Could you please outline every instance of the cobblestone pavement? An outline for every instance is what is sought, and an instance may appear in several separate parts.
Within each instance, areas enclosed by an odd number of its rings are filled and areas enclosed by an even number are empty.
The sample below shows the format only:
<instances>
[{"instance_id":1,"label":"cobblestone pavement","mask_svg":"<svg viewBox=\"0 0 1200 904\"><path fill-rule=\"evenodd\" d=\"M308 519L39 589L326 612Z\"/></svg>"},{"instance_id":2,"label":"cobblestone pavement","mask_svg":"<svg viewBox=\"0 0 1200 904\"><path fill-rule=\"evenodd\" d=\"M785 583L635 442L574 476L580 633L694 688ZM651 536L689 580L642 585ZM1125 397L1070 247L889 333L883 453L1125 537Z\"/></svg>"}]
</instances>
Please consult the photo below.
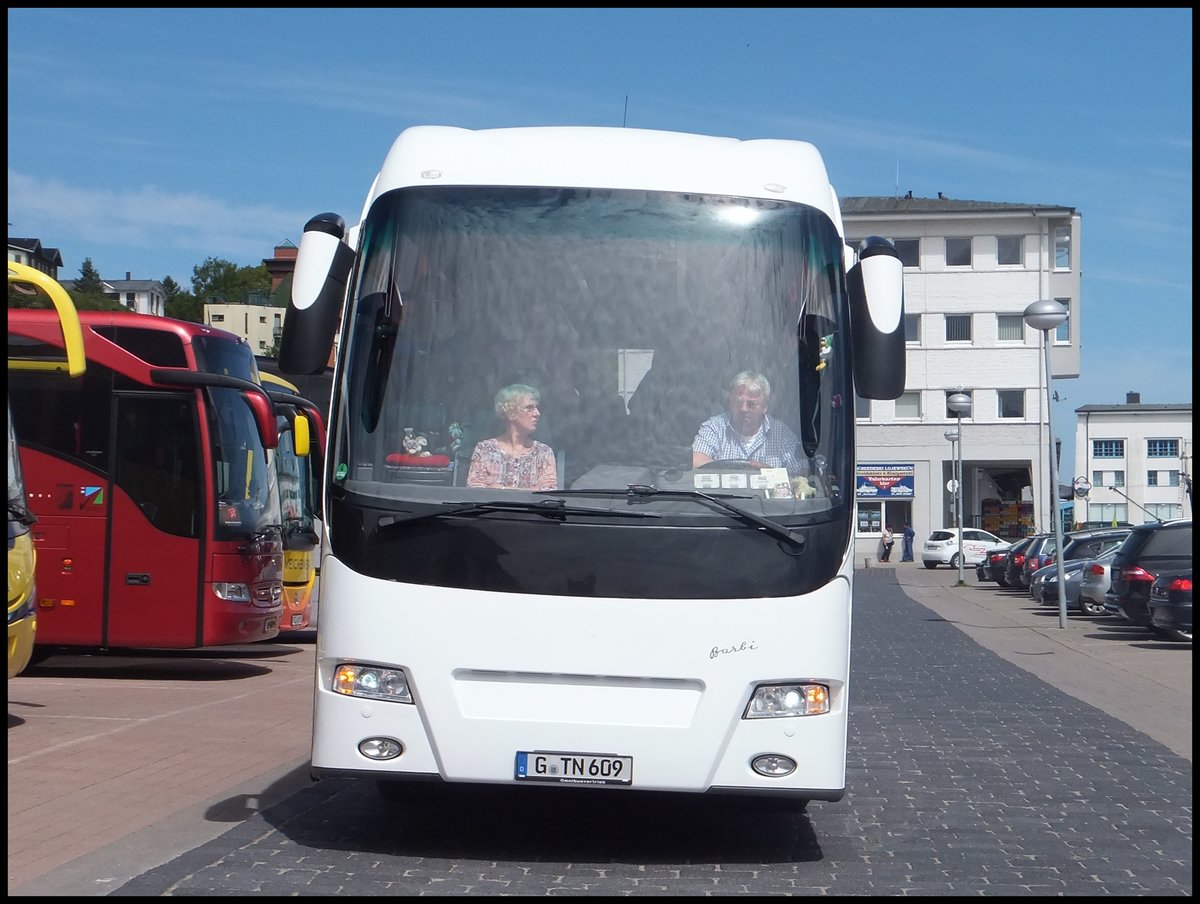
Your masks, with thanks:
<instances>
[{"instance_id":1,"label":"cobblestone pavement","mask_svg":"<svg viewBox=\"0 0 1200 904\"><path fill-rule=\"evenodd\" d=\"M767 809L762 803L557 789L456 788L442 798L404 806L385 803L369 785L338 781L317 782L214 839L122 885L112 895L835 895L1192 896L1192 794L1190 761L1116 717L1061 690L986 648L902 589L894 568L872 568L857 573L847 796L840 802L813 802L805 814ZM1189 680L1180 720L1191 720Z\"/></svg>"}]
</instances>

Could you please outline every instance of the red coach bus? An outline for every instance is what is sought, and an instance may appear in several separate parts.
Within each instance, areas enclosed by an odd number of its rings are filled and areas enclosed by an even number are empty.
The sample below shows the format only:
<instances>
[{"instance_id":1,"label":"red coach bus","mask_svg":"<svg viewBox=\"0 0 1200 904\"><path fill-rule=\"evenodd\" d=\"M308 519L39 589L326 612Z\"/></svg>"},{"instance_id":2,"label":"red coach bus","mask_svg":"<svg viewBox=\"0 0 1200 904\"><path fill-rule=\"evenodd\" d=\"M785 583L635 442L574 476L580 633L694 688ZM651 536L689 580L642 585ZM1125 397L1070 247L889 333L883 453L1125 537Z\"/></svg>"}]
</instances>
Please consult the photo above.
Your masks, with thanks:
<instances>
[{"instance_id":1,"label":"red coach bus","mask_svg":"<svg viewBox=\"0 0 1200 904\"><path fill-rule=\"evenodd\" d=\"M44 380L35 372L9 371L9 395L31 509L36 517L38 648L67 647L136 648L193 648L270 639L278 635L282 613L282 523L276 475L268 454L278 441L276 417L249 345L233 334L199 324L127 312L79 312L88 367L82 378L69 381ZM9 361L61 357L62 331L52 310L9 309Z\"/></svg>"}]
</instances>

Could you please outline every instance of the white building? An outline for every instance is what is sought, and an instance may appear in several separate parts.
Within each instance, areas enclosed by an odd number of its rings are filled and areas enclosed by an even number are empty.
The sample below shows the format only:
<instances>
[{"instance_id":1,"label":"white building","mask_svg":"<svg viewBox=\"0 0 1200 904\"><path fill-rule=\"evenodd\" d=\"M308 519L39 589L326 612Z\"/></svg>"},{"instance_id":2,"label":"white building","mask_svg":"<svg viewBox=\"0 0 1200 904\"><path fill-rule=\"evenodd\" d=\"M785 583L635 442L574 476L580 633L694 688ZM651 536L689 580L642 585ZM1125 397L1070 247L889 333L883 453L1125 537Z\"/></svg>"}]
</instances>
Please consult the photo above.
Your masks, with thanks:
<instances>
[{"instance_id":1,"label":"white building","mask_svg":"<svg viewBox=\"0 0 1200 904\"><path fill-rule=\"evenodd\" d=\"M1130 392L1124 405L1087 404L1076 409L1076 475L1087 480L1079 489L1087 494L1075 503L1075 521L1082 522L1095 521L1109 523L1113 520L1135 523L1191 517L1192 404L1142 404L1138 393Z\"/></svg>"},{"instance_id":2,"label":"white building","mask_svg":"<svg viewBox=\"0 0 1200 904\"><path fill-rule=\"evenodd\" d=\"M896 401L857 400L859 558L874 555L883 523L900 536L906 520L916 529L916 548L933 529L954 525L954 495L948 485L954 475L954 448L945 435L956 427L956 416L947 408L947 396L960 391L972 398L972 411L961 419L964 523L1010 538L1051 526L1050 455L1042 333L1025 325L1022 312L1034 300L1052 298L1067 306L1068 318L1052 337L1051 359L1054 379L1079 376L1082 311L1080 288L1081 216L1071 207L910 197L846 197L840 202L848 245L874 234L893 240L904 263L905 333L908 347L906 392Z\"/></svg>"},{"instance_id":3,"label":"white building","mask_svg":"<svg viewBox=\"0 0 1200 904\"><path fill-rule=\"evenodd\" d=\"M285 308L262 304L228 303L204 303L204 323L237 334L246 340L256 355L274 355L281 334Z\"/></svg>"},{"instance_id":4,"label":"white building","mask_svg":"<svg viewBox=\"0 0 1200 904\"><path fill-rule=\"evenodd\" d=\"M131 273L127 271L125 280L104 280L105 294L118 301L128 309L139 313L165 317L165 288L161 280L133 280Z\"/></svg>"}]
</instances>

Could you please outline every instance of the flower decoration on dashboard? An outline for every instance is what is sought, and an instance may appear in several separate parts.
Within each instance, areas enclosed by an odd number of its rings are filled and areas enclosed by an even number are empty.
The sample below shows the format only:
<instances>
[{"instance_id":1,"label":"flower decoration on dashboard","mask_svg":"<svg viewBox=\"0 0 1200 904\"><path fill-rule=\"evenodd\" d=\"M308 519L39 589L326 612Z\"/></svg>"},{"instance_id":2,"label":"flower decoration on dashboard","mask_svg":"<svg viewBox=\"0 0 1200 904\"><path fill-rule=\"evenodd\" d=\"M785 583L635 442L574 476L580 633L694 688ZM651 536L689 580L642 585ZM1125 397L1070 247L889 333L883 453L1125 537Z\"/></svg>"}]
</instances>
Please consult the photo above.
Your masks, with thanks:
<instances>
[{"instance_id":1,"label":"flower decoration on dashboard","mask_svg":"<svg viewBox=\"0 0 1200 904\"><path fill-rule=\"evenodd\" d=\"M833 353L833 334L821 337L819 341L818 355L819 361L814 370L819 372L825 369Z\"/></svg>"}]
</instances>

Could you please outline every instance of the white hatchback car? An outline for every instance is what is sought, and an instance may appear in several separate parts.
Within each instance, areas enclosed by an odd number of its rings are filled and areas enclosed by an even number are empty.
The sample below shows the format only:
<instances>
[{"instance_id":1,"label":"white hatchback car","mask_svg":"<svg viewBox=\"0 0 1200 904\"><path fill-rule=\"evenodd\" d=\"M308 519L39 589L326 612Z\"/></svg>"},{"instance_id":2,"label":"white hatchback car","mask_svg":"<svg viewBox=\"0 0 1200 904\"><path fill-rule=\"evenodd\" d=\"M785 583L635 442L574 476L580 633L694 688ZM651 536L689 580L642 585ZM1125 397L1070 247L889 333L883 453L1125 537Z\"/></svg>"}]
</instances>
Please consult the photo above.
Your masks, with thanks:
<instances>
[{"instance_id":1,"label":"white hatchback car","mask_svg":"<svg viewBox=\"0 0 1200 904\"><path fill-rule=\"evenodd\" d=\"M959 540L957 528L944 528L932 532L923 545L921 557L926 568L932 569L941 564L946 564L954 568L958 568ZM962 542L964 565L974 565L982 562L987 552L994 549L1008 548L1010 543L984 530L968 528L963 531Z\"/></svg>"}]
</instances>

